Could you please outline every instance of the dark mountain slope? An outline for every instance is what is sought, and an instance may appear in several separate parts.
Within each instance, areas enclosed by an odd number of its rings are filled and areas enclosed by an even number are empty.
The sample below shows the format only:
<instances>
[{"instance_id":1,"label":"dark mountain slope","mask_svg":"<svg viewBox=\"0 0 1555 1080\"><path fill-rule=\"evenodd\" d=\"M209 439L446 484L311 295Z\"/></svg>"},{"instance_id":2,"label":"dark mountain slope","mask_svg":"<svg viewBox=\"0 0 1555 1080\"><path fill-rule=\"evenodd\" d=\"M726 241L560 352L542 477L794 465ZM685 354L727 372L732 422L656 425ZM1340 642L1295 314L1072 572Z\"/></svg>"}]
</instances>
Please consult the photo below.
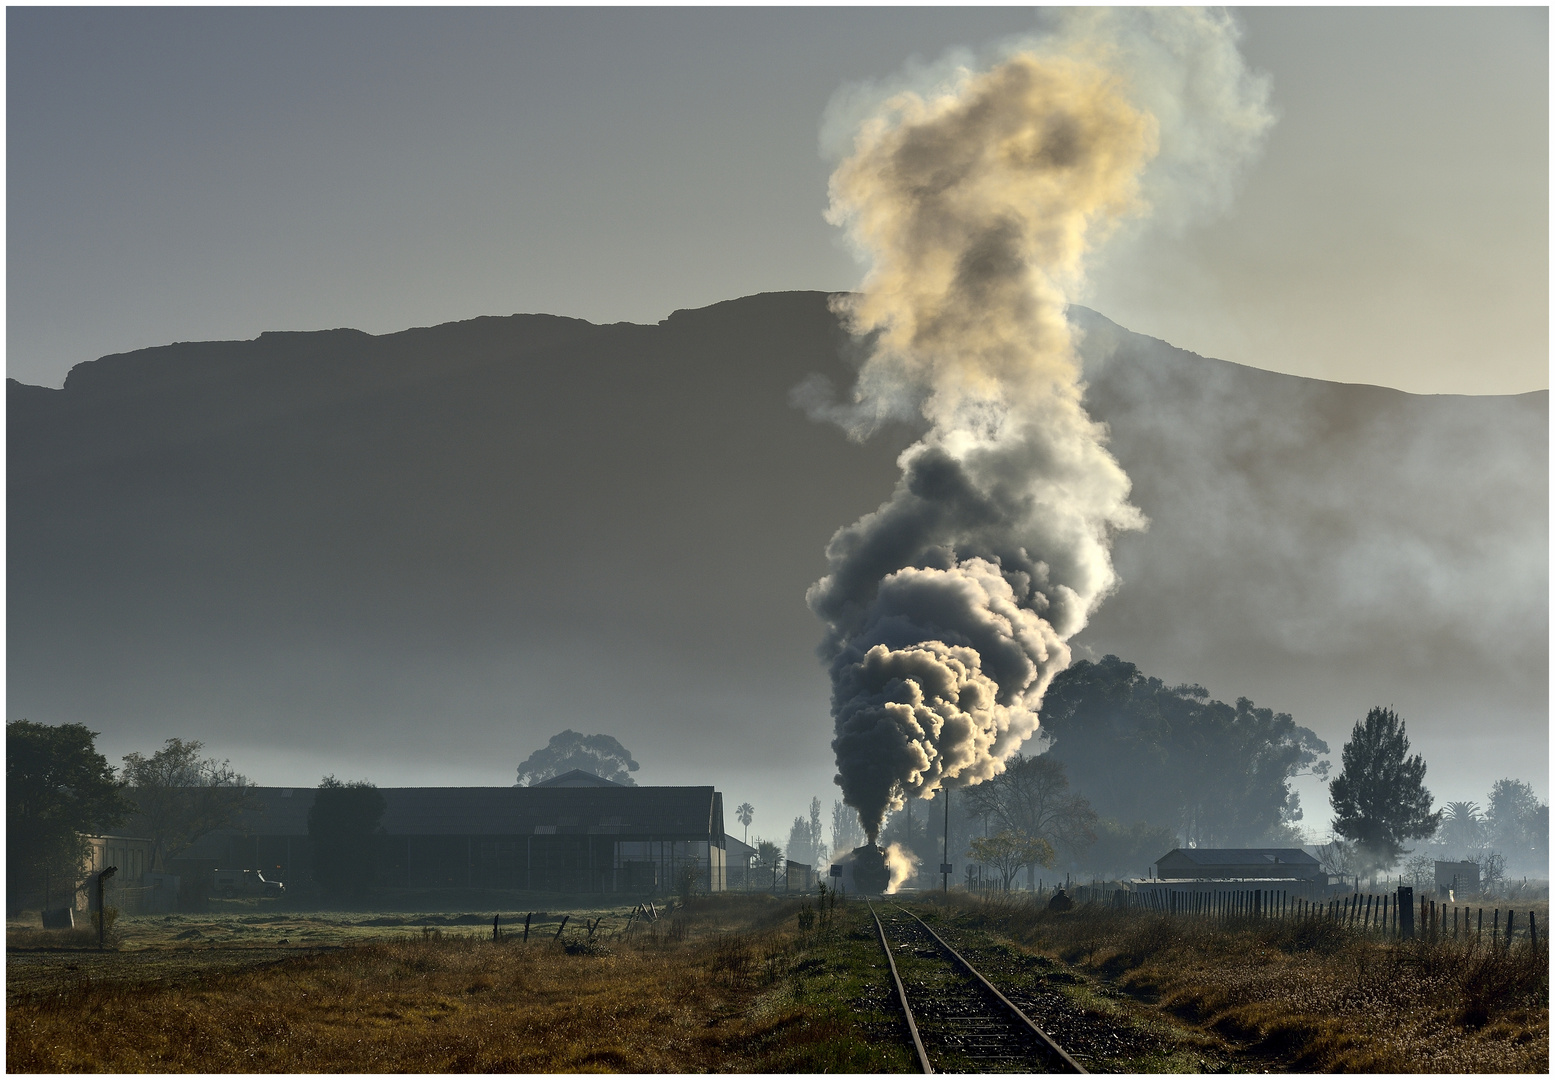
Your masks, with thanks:
<instances>
[{"instance_id":1,"label":"dark mountain slope","mask_svg":"<svg viewBox=\"0 0 1555 1080\"><path fill-rule=\"evenodd\" d=\"M766 768L827 760L826 681L811 652L820 629L802 601L830 533L886 498L906 431L860 448L789 405L788 391L812 371L847 385L846 342L820 293L755 296L673 316L656 326L601 326L547 316L488 318L376 337L348 330L263 335L252 342L175 344L78 365L61 391L9 384L9 707L13 716L90 722L131 749L180 733L214 741L333 748L365 742L472 769L496 744L505 757L567 725L617 734L643 759L685 767L725 759L731 741ZM1152 529L1118 539L1123 585L1081 640L1170 678L1199 679L1220 695L1249 694L1332 736L1375 702L1439 701L1436 713L1411 713L1411 732L1456 723L1462 699L1487 703L1527 731L1544 693L1547 398L1428 398L1278 375L1183 353L1083 312L1092 410L1108 423Z\"/></svg>"}]
</instances>

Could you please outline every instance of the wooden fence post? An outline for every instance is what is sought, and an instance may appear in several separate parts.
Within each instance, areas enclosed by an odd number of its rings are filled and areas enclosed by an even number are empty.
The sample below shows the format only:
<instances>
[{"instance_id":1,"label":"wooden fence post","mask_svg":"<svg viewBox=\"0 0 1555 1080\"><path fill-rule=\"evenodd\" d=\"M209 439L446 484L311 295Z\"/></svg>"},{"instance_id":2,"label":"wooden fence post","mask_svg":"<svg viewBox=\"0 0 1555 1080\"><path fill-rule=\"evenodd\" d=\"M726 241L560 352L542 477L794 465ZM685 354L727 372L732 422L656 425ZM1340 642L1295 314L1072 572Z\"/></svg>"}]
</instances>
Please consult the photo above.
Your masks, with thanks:
<instances>
[{"instance_id":1,"label":"wooden fence post","mask_svg":"<svg viewBox=\"0 0 1555 1080\"><path fill-rule=\"evenodd\" d=\"M526 914L524 925L523 940L527 943L529 936L531 918L533 913L531 912Z\"/></svg>"},{"instance_id":2,"label":"wooden fence post","mask_svg":"<svg viewBox=\"0 0 1555 1080\"><path fill-rule=\"evenodd\" d=\"M1414 939L1415 934L1414 919L1413 888L1409 886L1399 886L1397 890L1396 909L1399 925L1400 938L1404 940Z\"/></svg>"},{"instance_id":3,"label":"wooden fence post","mask_svg":"<svg viewBox=\"0 0 1555 1080\"><path fill-rule=\"evenodd\" d=\"M553 937L553 942L559 939L564 928L570 918L570 915L564 915L556 933Z\"/></svg>"}]
</instances>

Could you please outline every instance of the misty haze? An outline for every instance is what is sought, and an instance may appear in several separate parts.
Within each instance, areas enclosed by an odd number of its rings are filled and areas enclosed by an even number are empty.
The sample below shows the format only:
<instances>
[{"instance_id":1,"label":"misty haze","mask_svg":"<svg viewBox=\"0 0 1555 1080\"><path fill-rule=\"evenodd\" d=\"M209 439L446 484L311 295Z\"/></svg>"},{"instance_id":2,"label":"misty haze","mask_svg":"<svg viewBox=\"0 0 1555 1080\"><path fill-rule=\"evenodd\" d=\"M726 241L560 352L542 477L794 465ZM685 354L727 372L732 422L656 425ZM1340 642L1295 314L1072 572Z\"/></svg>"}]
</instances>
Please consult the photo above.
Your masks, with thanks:
<instances>
[{"instance_id":1,"label":"misty haze","mask_svg":"<svg viewBox=\"0 0 1555 1080\"><path fill-rule=\"evenodd\" d=\"M7 746L7 1066L19 1072L1547 1072L1549 985L1548 16L1542 9L57 9L8 11Z\"/></svg>"},{"instance_id":2,"label":"misty haze","mask_svg":"<svg viewBox=\"0 0 1555 1080\"><path fill-rule=\"evenodd\" d=\"M178 733L214 744L263 782L300 784L351 761L380 782L506 783L529 745L564 727L608 731L627 742L662 783L714 774L731 794L748 776L809 767L826 751L825 687L804 596L832 531L876 506L895 480L892 459L914 434L901 425L860 446L790 404L790 392L816 374L847 385L846 341L822 294L782 294L677 313L655 327L516 315L374 337L349 331L265 335L253 342L173 345L78 366L62 391L10 383L9 703L13 715L88 723L122 754ZM1150 527L1115 542L1121 584L1076 642L1087 657L1116 653L1151 674L1278 707L1335 744L1373 702L1403 712L1443 797L1477 798L1510 769L1544 788L1547 519L1546 391L1511 397L1420 396L1278 375L1180 352L1080 310L1090 409L1104 423Z\"/></svg>"}]
</instances>

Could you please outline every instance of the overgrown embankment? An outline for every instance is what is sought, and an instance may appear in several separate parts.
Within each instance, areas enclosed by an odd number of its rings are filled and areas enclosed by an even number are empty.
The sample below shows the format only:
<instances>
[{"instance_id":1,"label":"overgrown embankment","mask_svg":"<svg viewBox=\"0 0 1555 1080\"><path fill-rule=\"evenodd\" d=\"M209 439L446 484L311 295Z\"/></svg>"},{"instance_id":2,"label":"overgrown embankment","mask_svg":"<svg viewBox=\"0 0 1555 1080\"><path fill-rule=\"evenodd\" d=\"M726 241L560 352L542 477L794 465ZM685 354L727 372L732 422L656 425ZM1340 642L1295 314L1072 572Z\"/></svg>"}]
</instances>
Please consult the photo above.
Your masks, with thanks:
<instances>
[{"instance_id":1,"label":"overgrown embankment","mask_svg":"<svg viewBox=\"0 0 1555 1080\"><path fill-rule=\"evenodd\" d=\"M1548 1072L1548 941L1516 943L1509 951L1484 940L1385 941L1321 920L1242 920L1225 922L1088 905L1061 914L1020 899L984 900L953 894L946 915L956 924L994 931L1020 946L1051 954L1189 1022L1293 1068L1310 1071L1461 1072Z\"/></svg>"}]
</instances>

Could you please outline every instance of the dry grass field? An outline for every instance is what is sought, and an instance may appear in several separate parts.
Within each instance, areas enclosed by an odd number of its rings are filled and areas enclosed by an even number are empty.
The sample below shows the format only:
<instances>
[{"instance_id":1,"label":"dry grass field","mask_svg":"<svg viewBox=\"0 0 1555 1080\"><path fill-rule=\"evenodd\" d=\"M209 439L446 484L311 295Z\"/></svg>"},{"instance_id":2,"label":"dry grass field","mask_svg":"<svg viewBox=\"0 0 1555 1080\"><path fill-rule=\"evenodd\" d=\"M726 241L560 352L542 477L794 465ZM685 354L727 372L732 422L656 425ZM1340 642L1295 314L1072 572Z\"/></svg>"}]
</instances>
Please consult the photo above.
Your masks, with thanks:
<instances>
[{"instance_id":1,"label":"dry grass field","mask_svg":"<svg viewBox=\"0 0 1555 1080\"><path fill-rule=\"evenodd\" d=\"M799 929L799 902L727 895L627 930L625 910L574 912L557 940L560 911L535 924L526 945L509 924L504 939L492 941L489 916L252 912L120 920L118 947L104 952L17 925L8 929L7 1066L13 1072L116 1071L264 1072L659 1071L851 1072L914 1071L867 911L854 902L810 930ZM911 902L1006 989L1033 1002L1051 1032L1095 1071L1548 1071L1548 949L1520 946L1509 955L1450 944L1393 946L1332 929L1303 933L1288 923L1216 926L1144 913L1084 907L1056 916L1019 899L992 902L954 894L947 904L928 897Z\"/></svg>"},{"instance_id":2,"label":"dry grass field","mask_svg":"<svg viewBox=\"0 0 1555 1080\"><path fill-rule=\"evenodd\" d=\"M952 900L951 920L992 932L1022 948L1053 955L1170 1014L1286 1068L1319 1072L1478 1072L1545 1073L1549 1072L1549 955L1547 942L1518 942L1509 953L1489 947L1489 929L1483 941L1385 942L1331 924L1249 920L1229 925L1142 912L1085 906L1059 916L1018 900L1002 901ZM1541 925L1547 925L1547 902L1536 906Z\"/></svg>"},{"instance_id":3,"label":"dry grass field","mask_svg":"<svg viewBox=\"0 0 1555 1080\"><path fill-rule=\"evenodd\" d=\"M866 1025L892 1023L861 1002L869 990L848 975L869 943L838 942L842 962L826 973L807 956L796 918L798 904L756 897L697 903L685 912L621 933L627 918L619 912L589 940L579 912L558 941L555 921L534 927L528 944L512 932L494 943L488 922L472 925L338 926L340 941L325 943L317 926L313 945L276 945L273 931L242 945L219 927L201 935L224 940L113 952L28 952L35 935L13 935L7 974L7 1058L10 1071L380 1072L555 1071L900 1071L908 1065L905 1048L867 1038ZM327 921L289 916L286 929Z\"/></svg>"}]
</instances>

